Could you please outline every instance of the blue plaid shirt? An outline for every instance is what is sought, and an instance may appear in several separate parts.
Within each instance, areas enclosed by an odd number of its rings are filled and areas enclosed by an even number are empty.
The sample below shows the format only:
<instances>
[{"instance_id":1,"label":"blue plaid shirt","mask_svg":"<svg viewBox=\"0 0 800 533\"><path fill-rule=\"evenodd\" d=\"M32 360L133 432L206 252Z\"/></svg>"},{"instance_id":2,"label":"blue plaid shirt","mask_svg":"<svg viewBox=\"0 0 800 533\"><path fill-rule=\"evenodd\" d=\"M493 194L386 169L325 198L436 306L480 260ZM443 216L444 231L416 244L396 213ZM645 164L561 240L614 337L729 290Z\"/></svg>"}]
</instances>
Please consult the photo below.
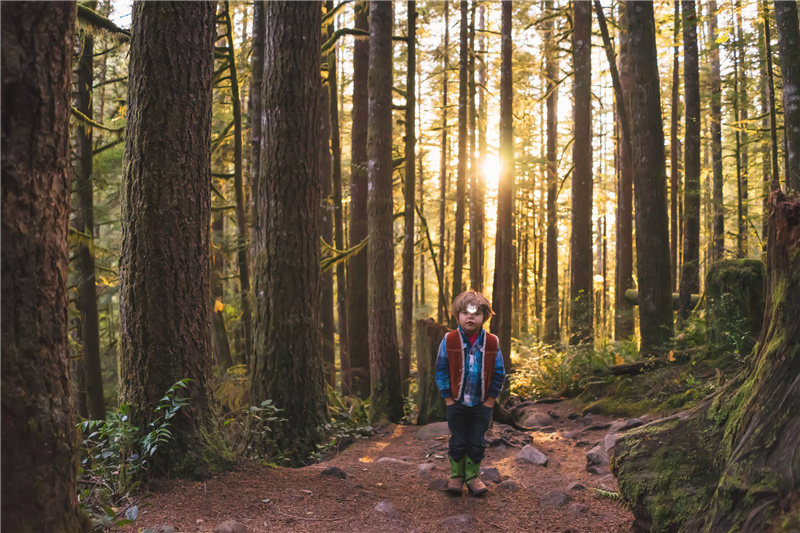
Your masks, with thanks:
<instances>
[{"instance_id":1,"label":"blue plaid shirt","mask_svg":"<svg viewBox=\"0 0 800 533\"><path fill-rule=\"evenodd\" d=\"M485 330L481 330L474 344L470 344L469 340L459 326L465 358L465 381L461 403L466 406L471 407L481 403L482 371L483 353L486 335ZM448 357L445 337L440 344L436 362L436 382L443 398L452 396ZM488 397L498 397L501 391L505 377L502 353L498 348L493 377L487 392Z\"/></svg>"}]
</instances>

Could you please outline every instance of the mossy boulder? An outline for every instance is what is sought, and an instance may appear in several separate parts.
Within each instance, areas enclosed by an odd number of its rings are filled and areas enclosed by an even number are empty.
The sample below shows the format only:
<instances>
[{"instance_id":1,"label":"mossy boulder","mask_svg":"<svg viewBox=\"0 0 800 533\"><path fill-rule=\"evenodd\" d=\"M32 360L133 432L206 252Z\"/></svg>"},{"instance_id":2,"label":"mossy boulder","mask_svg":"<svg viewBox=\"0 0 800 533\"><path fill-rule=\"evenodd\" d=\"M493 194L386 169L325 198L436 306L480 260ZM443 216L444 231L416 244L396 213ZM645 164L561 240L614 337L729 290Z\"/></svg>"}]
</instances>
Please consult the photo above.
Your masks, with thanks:
<instances>
[{"instance_id":1,"label":"mossy boulder","mask_svg":"<svg viewBox=\"0 0 800 533\"><path fill-rule=\"evenodd\" d=\"M743 357L751 352L762 327L765 304L766 265L760 260L756 259L719 260L711 265L706 280L706 336L708 353L711 357L730 353Z\"/></svg>"}]
</instances>

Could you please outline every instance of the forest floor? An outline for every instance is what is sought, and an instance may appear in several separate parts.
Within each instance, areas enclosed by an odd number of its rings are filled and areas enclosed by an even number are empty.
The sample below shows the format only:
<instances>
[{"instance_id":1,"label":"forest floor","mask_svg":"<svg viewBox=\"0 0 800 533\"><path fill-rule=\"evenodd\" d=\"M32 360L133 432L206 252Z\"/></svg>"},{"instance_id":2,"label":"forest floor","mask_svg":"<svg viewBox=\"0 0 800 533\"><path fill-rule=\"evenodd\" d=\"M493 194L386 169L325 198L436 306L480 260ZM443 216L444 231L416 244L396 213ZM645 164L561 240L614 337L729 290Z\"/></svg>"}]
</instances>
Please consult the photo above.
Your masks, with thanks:
<instances>
[{"instance_id":1,"label":"forest floor","mask_svg":"<svg viewBox=\"0 0 800 533\"><path fill-rule=\"evenodd\" d=\"M317 464L297 469L269 467L250 461L241 461L235 469L203 481L167 480L150 486L151 494L141 502L137 523L119 530L128 533L147 531L212 532L229 519L244 525L250 533L270 531L382 532L515 531L551 533L607 532L632 532L634 517L623 505L607 496L619 489L607 466L588 473L586 452L607 436L612 418L598 415L582 416L577 403L564 401L550 404L535 404L529 408L551 416L553 423L537 431L522 432L497 423L485 435L489 444L481 475L490 491L481 497L449 495L443 489L448 476L447 437L441 423L426 426L394 425L377 428L374 436L356 441L353 445ZM548 466L539 466L516 459L520 451L528 443L549 457Z\"/></svg>"}]
</instances>

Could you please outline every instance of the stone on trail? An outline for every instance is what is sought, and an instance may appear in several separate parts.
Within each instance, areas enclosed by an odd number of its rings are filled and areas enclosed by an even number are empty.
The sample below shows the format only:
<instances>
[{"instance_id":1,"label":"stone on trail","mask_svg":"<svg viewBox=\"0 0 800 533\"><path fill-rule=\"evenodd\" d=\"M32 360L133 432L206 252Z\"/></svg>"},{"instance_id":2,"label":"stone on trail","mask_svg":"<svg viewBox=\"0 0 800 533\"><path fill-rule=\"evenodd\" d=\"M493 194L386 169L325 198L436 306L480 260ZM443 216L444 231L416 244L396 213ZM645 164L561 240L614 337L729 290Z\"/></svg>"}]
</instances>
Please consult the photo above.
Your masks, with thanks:
<instances>
[{"instance_id":1,"label":"stone on trail","mask_svg":"<svg viewBox=\"0 0 800 533\"><path fill-rule=\"evenodd\" d=\"M374 508L374 510L379 513L382 513L390 515L396 515L397 511L393 504L386 500L381 500Z\"/></svg>"},{"instance_id":2,"label":"stone on trail","mask_svg":"<svg viewBox=\"0 0 800 533\"><path fill-rule=\"evenodd\" d=\"M535 412L528 412L524 419L523 426L532 427L536 426L539 427L545 426L549 426L553 423L553 418L549 414L545 413Z\"/></svg>"},{"instance_id":3,"label":"stone on trail","mask_svg":"<svg viewBox=\"0 0 800 533\"><path fill-rule=\"evenodd\" d=\"M561 507L570 501L569 497L564 491L555 490L547 493L541 497L539 502L541 507Z\"/></svg>"},{"instance_id":4,"label":"stone on trail","mask_svg":"<svg viewBox=\"0 0 800 533\"><path fill-rule=\"evenodd\" d=\"M502 477L499 471L496 467L487 467L480 469L480 473L485 479L494 483L499 483L502 481Z\"/></svg>"},{"instance_id":5,"label":"stone on trail","mask_svg":"<svg viewBox=\"0 0 800 533\"><path fill-rule=\"evenodd\" d=\"M567 439L576 439L580 437L581 433L578 431L569 431L562 434L562 438Z\"/></svg>"},{"instance_id":6,"label":"stone on trail","mask_svg":"<svg viewBox=\"0 0 800 533\"><path fill-rule=\"evenodd\" d=\"M143 530L142 533L176 533L176 528L172 526L166 525L156 525L158 526L149 527Z\"/></svg>"},{"instance_id":7,"label":"stone on trail","mask_svg":"<svg viewBox=\"0 0 800 533\"><path fill-rule=\"evenodd\" d=\"M379 463L400 465L407 466L411 464L403 460L390 457L383 457L379 459L378 458L377 463Z\"/></svg>"},{"instance_id":8,"label":"stone on trail","mask_svg":"<svg viewBox=\"0 0 800 533\"><path fill-rule=\"evenodd\" d=\"M620 436L618 433L607 433L601 442L601 445L606 452L609 454L614 447Z\"/></svg>"},{"instance_id":9,"label":"stone on trail","mask_svg":"<svg viewBox=\"0 0 800 533\"><path fill-rule=\"evenodd\" d=\"M527 462L536 465L547 466L548 462L548 458L541 452L532 445L526 445L519 453L516 458L517 460Z\"/></svg>"},{"instance_id":10,"label":"stone on trail","mask_svg":"<svg viewBox=\"0 0 800 533\"><path fill-rule=\"evenodd\" d=\"M447 422L437 422L435 423L427 424L419 429L415 436L416 439L421 440L426 440L435 439L438 437L449 436L450 432L448 427Z\"/></svg>"},{"instance_id":11,"label":"stone on trail","mask_svg":"<svg viewBox=\"0 0 800 533\"><path fill-rule=\"evenodd\" d=\"M513 480L509 479L502 482L498 485L498 489L505 490L509 492L518 492L519 488L518 484Z\"/></svg>"},{"instance_id":12,"label":"stone on trail","mask_svg":"<svg viewBox=\"0 0 800 533\"><path fill-rule=\"evenodd\" d=\"M444 478L438 478L430 482L428 486L428 490L437 491L442 491L446 490L448 483L448 479Z\"/></svg>"},{"instance_id":13,"label":"stone on trail","mask_svg":"<svg viewBox=\"0 0 800 533\"><path fill-rule=\"evenodd\" d=\"M434 464L432 463L420 463L422 464L418 464L418 474L422 476L426 476L426 475L430 474L431 470L432 470L436 468Z\"/></svg>"},{"instance_id":14,"label":"stone on trail","mask_svg":"<svg viewBox=\"0 0 800 533\"><path fill-rule=\"evenodd\" d=\"M587 467L594 466L606 466L610 465L610 458L607 452L601 444L599 444L586 453L587 461Z\"/></svg>"},{"instance_id":15,"label":"stone on trail","mask_svg":"<svg viewBox=\"0 0 800 533\"><path fill-rule=\"evenodd\" d=\"M586 487L580 482L578 481L574 481L576 482L571 483L567 486L567 490L572 491L586 490L585 489Z\"/></svg>"},{"instance_id":16,"label":"stone on trail","mask_svg":"<svg viewBox=\"0 0 800 533\"><path fill-rule=\"evenodd\" d=\"M323 470L320 474L322 476L328 476L335 477L341 479L346 479L347 475L343 470L335 466L329 466Z\"/></svg>"},{"instance_id":17,"label":"stone on trail","mask_svg":"<svg viewBox=\"0 0 800 533\"><path fill-rule=\"evenodd\" d=\"M216 526L213 530L213 533L249 533L249 529L243 524L239 522L232 520L228 520Z\"/></svg>"},{"instance_id":18,"label":"stone on trail","mask_svg":"<svg viewBox=\"0 0 800 533\"><path fill-rule=\"evenodd\" d=\"M467 526L474 525L476 522L475 518L471 515L467 514L461 514L445 518L440 521L439 524L445 526Z\"/></svg>"},{"instance_id":19,"label":"stone on trail","mask_svg":"<svg viewBox=\"0 0 800 533\"><path fill-rule=\"evenodd\" d=\"M591 466L587 467L586 471L592 474L599 475L606 475L610 473L609 469L605 467L599 466Z\"/></svg>"},{"instance_id":20,"label":"stone on trail","mask_svg":"<svg viewBox=\"0 0 800 533\"><path fill-rule=\"evenodd\" d=\"M585 504L577 503L572 503L567 507L567 512L574 517L579 517L585 512L586 508Z\"/></svg>"}]
</instances>

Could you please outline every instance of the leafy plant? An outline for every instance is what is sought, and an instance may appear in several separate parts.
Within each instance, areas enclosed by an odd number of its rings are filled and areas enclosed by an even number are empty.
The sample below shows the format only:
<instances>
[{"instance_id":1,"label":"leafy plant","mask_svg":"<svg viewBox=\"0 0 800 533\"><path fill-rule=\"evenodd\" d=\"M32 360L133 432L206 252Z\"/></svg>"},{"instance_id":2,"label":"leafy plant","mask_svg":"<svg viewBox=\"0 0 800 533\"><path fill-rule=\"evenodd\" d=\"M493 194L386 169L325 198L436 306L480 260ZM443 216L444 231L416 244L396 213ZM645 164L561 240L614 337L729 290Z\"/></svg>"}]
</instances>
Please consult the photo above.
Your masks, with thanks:
<instances>
[{"instance_id":1,"label":"leafy plant","mask_svg":"<svg viewBox=\"0 0 800 533\"><path fill-rule=\"evenodd\" d=\"M272 425L288 421L278 414L284 411L273 404L271 398L261 402L260 406L251 406L243 411L244 418L231 418L225 421L224 426L232 425L234 429L231 445L233 450L238 454L253 459L268 459L280 461L282 457L279 451L271 445L270 438L272 431Z\"/></svg>"},{"instance_id":2,"label":"leafy plant","mask_svg":"<svg viewBox=\"0 0 800 533\"><path fill-rule=\"evenodd\" d=\"M355 397L339 397L332 387L328 387L328 410L331 420L317 429L325 436L325 441L317 446L317 451L309 458L317 461L329 454L345 448L356 439L372 436L374 429L369 423L369 407L370 399L362 400Z\"/></svg>"}]
</instances>

